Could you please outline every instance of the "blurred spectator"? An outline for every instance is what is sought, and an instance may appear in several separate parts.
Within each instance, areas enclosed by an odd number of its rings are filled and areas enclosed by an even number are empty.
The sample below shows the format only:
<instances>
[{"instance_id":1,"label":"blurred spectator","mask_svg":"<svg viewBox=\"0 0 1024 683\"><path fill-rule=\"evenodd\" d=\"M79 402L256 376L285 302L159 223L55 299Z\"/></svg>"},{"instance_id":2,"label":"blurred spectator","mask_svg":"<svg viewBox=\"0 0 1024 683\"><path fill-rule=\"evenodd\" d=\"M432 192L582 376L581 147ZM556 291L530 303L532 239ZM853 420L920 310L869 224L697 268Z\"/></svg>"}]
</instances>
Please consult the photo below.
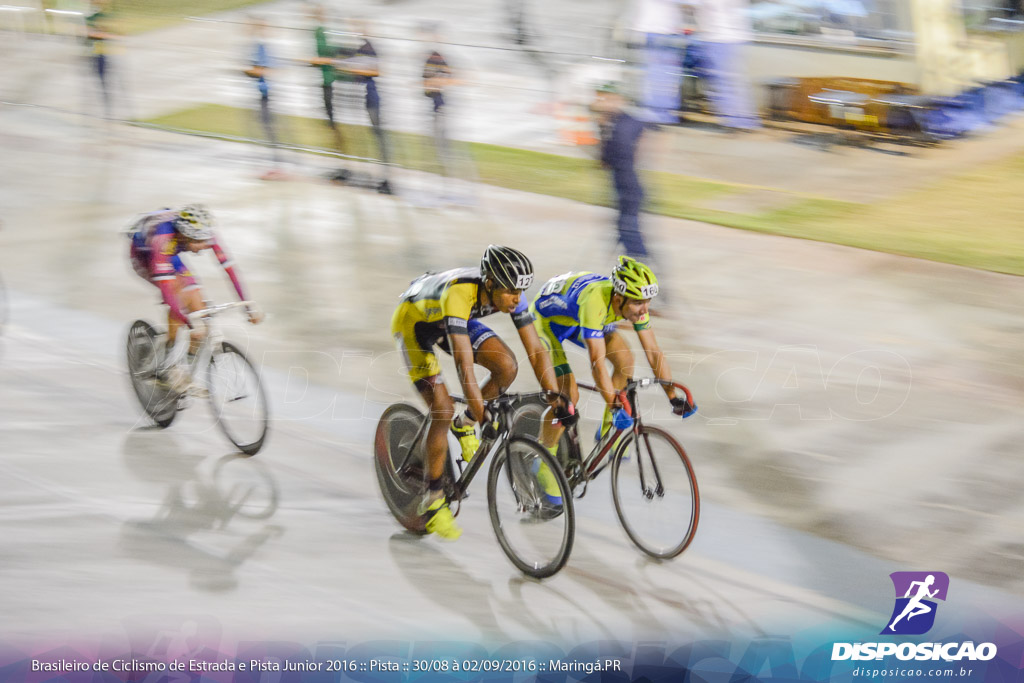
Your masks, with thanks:
<instances>
[{"instance_id":1,"label":"blurred spectator","mask_svg":"<svg viewBox=\"0 0 1024 683\"><path fill-rule=\"evenodd\" d=\"M85 20L86 28L86 44L99 82L104 111L104 115L109 119L112 115L112 78L111 49L112 43L117 37L111 30L111 21L110 0L92 0L89 13Z\"/></svg>"},{"instance_id":2,"label":"blurred spectator","mask_svg":"<svg viewBox=\"0 0 1024 683\"><path fill-rule=\"evenodd\" d=\"M732 130L751 130L760 127L760 121L754 103L752 89L748 81L743 56L743 46L750 41L752 33L749 17L747 0L683 0L693 13L696 30L693 36L694 49L699 52L701 62L708 75L708 95L722 125Z\"/></svg>"},{"instance_id":3,"label":"blurred spectator","mask_svg":"<svg viewBox=\"0 0 1024 683\"><path fill-rule=\"evenodd\" d=\"M652 123L665 124L678 122L677 113L682 73L682 47L679 34L682 24L681 0L636 0L631 27L643 53L641 83L638 104L644 108L644 117Z\"/></svg>"},{"instance_id":4,"label":"blurred spectator","mask_svg":"<svg viewBox=\"0 0 1024 683\"><path fill-rule=\"evenodd\" d=\"M366 22L354 19L351 23L353 32L361 38L361 43L354 53L334 63L337 69L351 75L355 82L365 86L365 106L379 151L378 157L382 164L382 178L376 187L381 194L393 194L390 182L390 155L388 139L381 119L381 100L375 79L380 76L378 55L368 37L368 30Z\"/></svg>"},{"instance_id":5,"label":"blurred spectator","mask_svg":"<svg viewBox=\"0 0 1024 683\"><path fill-rule=\"evenodd\" d=\"M274 167L261 176L262 179L271 180L280 179L284 174L278 167L281 161L273 117L270 105L270 87L268 79L270 70L273 66L273 62L265 35L266 31L266 22L259 17L251 17L249 24L250 33L252 37L252 44L250 54L250 66L243 72L249 77L255 79L260 99L260 119L267 140L271 147Z\"/></svg>"},{"instance_id":6,"label":"blurred spectator","mask_svg":"<svg viewBox=\"0 0 1024 683\"><path fill-rule=\"evenodd\" d=\"M455 84L451 68L447 61L440 51L439 25L432 22L426 22L420 26L421 39L430 46L430 51L425 60L422 73L422 81L423 95L430 100L433 143L442 174L447 180L456 177L453 149L448 130L449 121L447 109L446 90Z\"/></svg>"},{"instance_id":7,"label":"blurred spectator","mask_svg":"<svg viewBox=\"0 0 1024 683\"><path fill-rule=\"evenodd\" d=\"M559 98L558 71L556 59L552 53L542 47L544 36L537 30L535 22L536 14L528 12L528 0L505 0L504 5L505 14L512 32L511 39L528 59L543 72L547 82L549 101L537 109L549 114L555 114Z\"/></svg>"},{"instance_id":8,"label":"blurred spectator","mask_svg":"<svg viewBox=\"0 0 1024 683\"><path fill-rule=\"evenodd\" d=\"M311 13L315 23L314 32L316 51L316 58L308 61L321 69L323 102L328 125L332 132L336 149L340 152L344 153L344 140L340 130L335 120L334 109L334 83L337 77L337 73L333 65L334 60L339 52L338 48L330 44L327 34L324 8L320 5L313 5Z\"/></svg>"},{"instance_id":9,"label":"blurred spectator","mask_svg":"<svg viewBox=\"0 0 1024 683\"><path fill-rule=\"evenodd\" d=\"M638 116L627 111L625 98L617 85L609 83L598 88L591 109L595 113L601 132L600 160L603 168L610 170L619 213L617 223L617 238L629 257L646 260L648 253L639 225L639 216L644 198L644 193L636 168L636 153L645 124Z\"/></svg>"}]
</instances>

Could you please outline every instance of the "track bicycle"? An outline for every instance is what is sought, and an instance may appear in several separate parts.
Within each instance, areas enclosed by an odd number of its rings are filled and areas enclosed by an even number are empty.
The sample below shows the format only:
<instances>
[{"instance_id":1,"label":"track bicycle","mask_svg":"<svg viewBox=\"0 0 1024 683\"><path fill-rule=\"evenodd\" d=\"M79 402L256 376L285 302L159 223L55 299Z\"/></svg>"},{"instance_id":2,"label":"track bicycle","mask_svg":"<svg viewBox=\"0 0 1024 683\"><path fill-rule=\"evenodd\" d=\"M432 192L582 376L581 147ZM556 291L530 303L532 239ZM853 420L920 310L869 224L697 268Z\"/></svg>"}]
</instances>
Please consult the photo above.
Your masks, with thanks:
<instances>
[{"instance_id":1,"label":"track bicycle","mask_svg":"<svg viewBox=\"0 0 1024 683\"><path fill-rule=\"evenodd\" d=\"M638 389L659 385L673 386L684 393L691 415L696 409L692 395L685 385L652 378L630 379L621 395L625 398L624 405L632 408L633 427L625 431L612 428L584 456L577 423L563 431L558 450L558 459L576 498L584 498L589 483L610 465L612 498L617 516L626 534L639 549L653 558L669 559L680 555L692 541L698 525L700 509L699 491L693 468L684 448L673 436L663 429L644 423L637 402ZM533 398L516 407L513 432L522 435L539 435L546 402ZM599 392L596 386L578 382L579 388Z\"/></svg>"},{"instance_id":2,"label":"track bicycle","mask_svg":"<svg viewBox=\"0 0 1024 683\"><path fill-rule=\"evenodd\" d=\"M445 462L444 489L453 513L457 515L471 482L487 460L491 460L487 484L487 498L491 524L501 548L516 567L529 576L543 578L553 575L565 565L571 552L575 533L575 515L570 487L561 468L550 453L532 436L512 434L514 406L530 400L542 400L546 392L534 394L504 394L487 403L487 410L491 418L484 424L479 448L468 464L454 458L450 449ZM426 517L419 506L428 493L425 439L430 420L422 411L406 402L392 404L382 414L376 430L374 464L383 496L391 513L408 531L425 535ZM556 481L562 502L556 506L550 502L536 475L542 466L547 467ZM463 397L453 396L453 400L465 404Z\"/></svg>"},{"instance_id":3,"label":"track bicycle","mask_svg":"<svg viewBox=\"0 0 1024 683\"><path fill-rule=\"evenodd\" d=\"M216 324L216 317L229 310L251 306L252 302L243 301L216 305L205 301L207 307L189 314L190 321L205 323L206 332L195 355L189 360L178 364L187 372L192 384L185 393L175 389L167 380L172 364L168 362L168 350L166 346L166 333L158 332L148 321L136 320L129 328L126 345L127 361L132 387L145 413L162 429L170 426L178 412L187 406L190 397L208 398L218 426L236 448L245 455L254 455L263 447L268 431L268 405L258 372L242 350L225 339ZM188 330L181 330L182 336L188 339ZM196 381L200 376L206 380L201 384Z\"/></svg>"}]
</instances>

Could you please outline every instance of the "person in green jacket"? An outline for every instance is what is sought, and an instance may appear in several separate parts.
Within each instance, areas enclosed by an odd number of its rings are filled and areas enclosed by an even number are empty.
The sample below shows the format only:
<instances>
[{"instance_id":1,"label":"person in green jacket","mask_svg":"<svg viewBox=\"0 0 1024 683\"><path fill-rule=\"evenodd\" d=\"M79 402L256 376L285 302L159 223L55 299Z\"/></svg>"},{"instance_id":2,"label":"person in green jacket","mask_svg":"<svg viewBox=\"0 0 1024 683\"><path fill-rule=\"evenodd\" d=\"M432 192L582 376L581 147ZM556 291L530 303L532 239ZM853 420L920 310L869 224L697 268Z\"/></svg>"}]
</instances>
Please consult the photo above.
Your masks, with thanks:
<instances>
[{"instance_id":1,"label":"person in green jacket","mask_svg":"<svg viewBox=\"0 0 1024 683\"><path fill-rule=\"evenodd\" d=\"M325 25L325 11L321 5L313 5L312 16L316 24L314 31L317 57L307 61L321 69L323 100L328 125L332 132L337 150L344 153L345 149L343 136L335 120L333 96L334 92L334 82L340 77L333 64L333 62L339 52L338 48L329 42Z\"/></svg>"}]
</instances>

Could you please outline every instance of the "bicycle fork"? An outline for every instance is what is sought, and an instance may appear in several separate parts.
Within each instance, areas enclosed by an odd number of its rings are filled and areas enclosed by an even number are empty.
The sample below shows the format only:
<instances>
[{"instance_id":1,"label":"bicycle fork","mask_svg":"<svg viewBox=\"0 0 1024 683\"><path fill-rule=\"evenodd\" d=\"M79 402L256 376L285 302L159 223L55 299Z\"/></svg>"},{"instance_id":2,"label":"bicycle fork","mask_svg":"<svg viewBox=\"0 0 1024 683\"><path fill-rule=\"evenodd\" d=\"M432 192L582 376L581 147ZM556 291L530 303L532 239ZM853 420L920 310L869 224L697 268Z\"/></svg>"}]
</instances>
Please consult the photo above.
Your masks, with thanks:
<instances>
[{"instance_id":1,"label":"bicycle fork","mask_svg":"<svg viewBox=\"0 0 1024 683\"><path fill-rule=\"evenodd\" d=\"M645 448L640 448L640 438L639 429L635 437L637 448L637 465L639 469L639 474L641 490L643 494L648 500L652 500L655 496L664 497L664 489L659 470L650 445L648 434L643 434L644 444ZM653 488L647 485L644 469L644 451L648 454L655 484Z\"/></svg>"}]
</instances>

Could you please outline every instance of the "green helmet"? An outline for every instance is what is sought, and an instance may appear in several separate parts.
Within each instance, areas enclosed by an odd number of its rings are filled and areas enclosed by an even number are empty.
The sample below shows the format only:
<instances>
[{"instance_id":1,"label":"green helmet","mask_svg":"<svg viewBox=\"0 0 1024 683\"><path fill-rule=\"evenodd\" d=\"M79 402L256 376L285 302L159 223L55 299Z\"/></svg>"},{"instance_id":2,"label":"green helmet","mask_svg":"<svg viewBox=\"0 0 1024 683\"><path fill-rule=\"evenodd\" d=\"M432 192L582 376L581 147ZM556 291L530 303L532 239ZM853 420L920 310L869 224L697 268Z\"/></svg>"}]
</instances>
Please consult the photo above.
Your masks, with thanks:
<instances>
[{"instance_id":1,"label":"green helmet","mask_svg":"<svg viewBox=\"0 0 1024 683\"><path fill-rule=\"evenodd\" d=\"M659 290L657 280L654 274L648 266L628 256L620 256L618 265L612 271L612 279L614 290L626 298L639 300L650 299L657 296Z\"/></svg>"}]
</instances>

